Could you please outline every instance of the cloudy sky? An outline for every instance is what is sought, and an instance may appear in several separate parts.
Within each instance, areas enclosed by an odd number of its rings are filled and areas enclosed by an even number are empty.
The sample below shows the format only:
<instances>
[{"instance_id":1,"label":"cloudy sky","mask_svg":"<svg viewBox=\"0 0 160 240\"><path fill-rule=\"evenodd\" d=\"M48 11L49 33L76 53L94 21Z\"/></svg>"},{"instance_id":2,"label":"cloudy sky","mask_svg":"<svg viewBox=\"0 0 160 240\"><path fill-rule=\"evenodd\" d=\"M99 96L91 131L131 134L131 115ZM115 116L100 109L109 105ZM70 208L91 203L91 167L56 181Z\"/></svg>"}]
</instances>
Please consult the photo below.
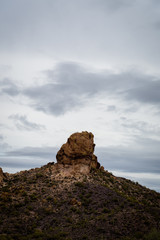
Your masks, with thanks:
<instances>
[{"instance_id":1,"label":"cloudy sky","mask_svg":"<svg viewBox=\"0 0 160 240\"><path fill-rule=\"evenodd\" d=\"M96 154L101 164L116 175L129 178L155 190L160 191L160 66L160 0L154 0L33 0L0 0L0 107L1 111L0 124L0 166L4 171L13 172L40 166L51 161L56 161L55 156L57 151L72 133L87 130L95 134Z\"/></svg>"}]
</instances>

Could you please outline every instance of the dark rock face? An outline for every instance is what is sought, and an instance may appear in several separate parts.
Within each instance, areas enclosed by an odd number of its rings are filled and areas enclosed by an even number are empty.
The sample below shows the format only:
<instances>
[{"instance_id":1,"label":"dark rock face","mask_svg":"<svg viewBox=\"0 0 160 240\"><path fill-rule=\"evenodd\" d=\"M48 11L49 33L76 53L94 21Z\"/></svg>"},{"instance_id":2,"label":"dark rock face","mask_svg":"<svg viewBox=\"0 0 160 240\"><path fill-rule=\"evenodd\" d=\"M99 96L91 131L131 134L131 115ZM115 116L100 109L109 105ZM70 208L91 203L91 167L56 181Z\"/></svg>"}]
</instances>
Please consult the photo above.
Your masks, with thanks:
<instances>
[{"instance_id":1,"label":"dark rock face","mask_svg":"<svg viewBox=\"0 0 160 240\"><path fill-rule=\"evenodd\" d=\"M88 167L98 168L101 166L100 165L97 160L97 157L93 154L95 145L93 139L94 139L94 135L93 134L86 131L85 132L79 133L75 133L70 136L67 141L67 143L63 144L61 148L58 152L56 156L58 165L59 164L70 165L82 164L90 166Z\"/></svg>"}]
</instances>

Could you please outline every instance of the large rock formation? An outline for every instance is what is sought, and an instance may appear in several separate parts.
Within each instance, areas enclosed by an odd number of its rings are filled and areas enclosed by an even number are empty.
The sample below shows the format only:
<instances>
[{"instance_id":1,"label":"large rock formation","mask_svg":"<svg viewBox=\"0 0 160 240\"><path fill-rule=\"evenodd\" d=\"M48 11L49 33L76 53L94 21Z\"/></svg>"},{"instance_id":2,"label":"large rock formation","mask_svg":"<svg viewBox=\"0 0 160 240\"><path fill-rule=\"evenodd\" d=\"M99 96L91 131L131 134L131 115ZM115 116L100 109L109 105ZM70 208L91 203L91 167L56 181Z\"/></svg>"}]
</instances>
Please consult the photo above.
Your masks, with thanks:
<instances>
[{"instance_id":1,"label":"large rock formation","mask_svg":"<svg viewBox=\"0 0 160 240\"><path fill-rule=\"evenodd\" d=\"M75 133L70 136L67 141L67 143L63 144L56 156L58 165L59 164L68 165L74 165L72 166L79 165L86 165L90 168L98 168L101 166L100 165L97 160L97 157L93 154L95 145L93 139L94 139L94 135L85 131L86 132L79 133Z\"/></svg>"}]
</instances>

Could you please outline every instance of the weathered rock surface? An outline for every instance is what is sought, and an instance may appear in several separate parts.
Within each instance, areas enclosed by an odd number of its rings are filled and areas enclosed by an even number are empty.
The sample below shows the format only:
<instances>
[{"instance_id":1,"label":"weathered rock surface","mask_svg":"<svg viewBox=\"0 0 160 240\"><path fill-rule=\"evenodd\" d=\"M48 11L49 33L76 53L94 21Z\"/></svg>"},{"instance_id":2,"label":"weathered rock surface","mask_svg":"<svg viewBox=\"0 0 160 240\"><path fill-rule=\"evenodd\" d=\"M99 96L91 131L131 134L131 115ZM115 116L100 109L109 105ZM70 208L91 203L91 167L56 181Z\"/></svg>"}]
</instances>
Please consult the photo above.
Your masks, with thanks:
<instances>
[{"instance_id":1,"label":"weathered rock surface","mask_svg":"<svg viewBox=\"0 0 160 240\"><path fill-rule=\"evenodd\" d=\"M6 178L5 174L3 172L1 167L0 169L0 183Z\"/></svg>"},{"instance_id":2,"label":"weathered rock surface","mask_svg":"<svg viewBox=\"0 0 160 240\"><path fill-rule=\"evenodd\" d=\"M76 166L74 165L86 165L90 168L98 168L101 166L100 165L97 160L97 157L93 154L95 145L94 142L94 136L93 134L86 131L85 132L79 133L75 133L70 136L65 144L62 145L56 156L58 165L59 164Z\"/></svg>"}]
</instances>

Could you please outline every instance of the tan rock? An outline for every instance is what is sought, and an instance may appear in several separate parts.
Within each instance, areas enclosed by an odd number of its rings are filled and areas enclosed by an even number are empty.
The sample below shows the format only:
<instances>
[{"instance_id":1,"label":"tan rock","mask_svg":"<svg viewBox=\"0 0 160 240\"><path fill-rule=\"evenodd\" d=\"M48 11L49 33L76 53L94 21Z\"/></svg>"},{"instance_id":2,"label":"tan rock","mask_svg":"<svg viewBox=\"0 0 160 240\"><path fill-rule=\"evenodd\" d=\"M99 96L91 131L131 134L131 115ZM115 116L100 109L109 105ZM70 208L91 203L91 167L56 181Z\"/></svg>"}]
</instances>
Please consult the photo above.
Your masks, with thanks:
<instances>
[{"instance_id":1,"label":"tan rock","mask_svg":"<svg viewBox=\"0 0 160 240\"><path fill-rule=\"evenodd\" d=\"M0 183L3 182L3 181L6 177L4 173L3 172L2 168L0 168Z\"/></svg>"},{"instance_id":2,"label":"tan rock","mask_svg":"<svg viewBox=\"0 0 160 240\"><path fill-rule=\"evenodd\" d=\"M76 199L77 198L72 198L70 202L70 204L75 206L76 205L81 206L81 202Z\"/></svg>"},{"instance_id":3,"label":"tan rock","mask_svg":"<svg viewBox=\"0 0 160 240\"><path fill-rule=\"evenodd\" d=\"M97 157L93 154L95 145L93 139L94 139L94 135L93 134L86 131L85 132L79 133L75 133L73 134L68 138L67 143L63 144L61 148L58 152L56 156L58 165L59 164L68 165L87 165L90 169L91 167L95 168L99 168L101 166L100 165L97 160Z\"/></svg>"},{"instance_id":4,"label":"tan rock","mask_svg":"<svg viewBox=\"0 0 160 240\"><path fill-rule=\"evenodd\" d=\"M73 176L77 177L82 174L85 175L89 174L90 170L91 169L89 165L81 164L83 163L78 163L73 165L65 164L60 164L58 163L54 165L51 171L52 172L52 176L57 179L60 177L61 178L63 178Z\"/></svg>"}]
</instances>

